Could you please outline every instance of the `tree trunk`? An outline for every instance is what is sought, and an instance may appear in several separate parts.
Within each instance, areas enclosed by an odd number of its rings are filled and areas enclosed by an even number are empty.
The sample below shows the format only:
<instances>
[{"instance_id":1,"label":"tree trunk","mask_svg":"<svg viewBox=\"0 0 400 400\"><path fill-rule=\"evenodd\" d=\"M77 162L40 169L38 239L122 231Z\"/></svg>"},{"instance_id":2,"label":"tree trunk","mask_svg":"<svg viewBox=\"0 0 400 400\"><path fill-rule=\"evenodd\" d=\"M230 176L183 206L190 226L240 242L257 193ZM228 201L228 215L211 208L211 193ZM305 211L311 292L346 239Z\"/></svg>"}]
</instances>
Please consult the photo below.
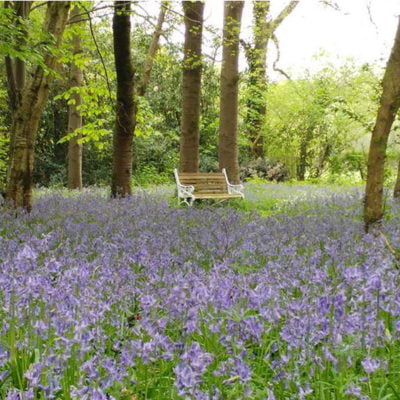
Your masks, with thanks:
<instances>
[{"instance_id":1,"label":"tree trunk","mask_svg":"<svg viewBox=\"0 0 400 400\"><path fill-rule=\"evenodd\" d=\"M13 134L14 130L15 116L17 109L21 106L22 98L22 91L25 85L26 79L26 65L23 59L6 56L5 59L5 63L7 79L7 85L9 104L12 119L11 128L9 154L10 161L13 157L15 138ZM32 1L21 1L13 3L16 19L15 23L20 33L16 39L16 50L19 51L27 44L28 33L23 24L29 17ZM8 168L6 182L9 182L11 170ZM11 2L4 2L4 7L9 7Z\"/></svg>"},{"instance_id":2,"label":"tree trunk","mask_svg":"<svg viewBox=\"0 0 400 400\"><path fill-rule=\"evenodd\" d=\"M383 194L384 172L387 143L391 128L400 105L400 18L399 20L395 40L386 68L382 83L382 93L376 121L372 134L368 158L368 164L364 211L364 220L366 232L377 223L378 226L383 216Z\"/></svg>"},{"instance_id":3,"label":"tree trunk","mask_svg":"<svg viewBox=\"0 0 400 400\"><path fill-rule=\"evenodd\" d=\"M319 178L323 175L324 167L326 163L329 158L332 148L332 145L329 143L325 143L322 148L319 155L318 159L315 165L311 174L312 179L313 178Z\"/></svg>"},{"instance_id":4,"label":"tree trunk","mask_svg":"<svg viewBox=\"0 0 400 400\"><path fill-rule=\"evenodd\" d=\"M396 182L394 188L394 190L393 195L395 199L399 199L400 197L400 161L399 159L398 166L397 177Z\"/></svg>"},{"instance_id":5,"label":"tree trunk","mask_svg":"<svg viewBox=\"0 0 400 400\"><path fill-rule=\"evenodd\" d=\"M69 140L68 151L68 189L82 189L82 143L79 142L81 135L76 135ZM82 52L80 34L75 34L72 39L74 60L71 65L70 78L69 87L78 89L83 86L83 71L78 66L75 61L75 57L80 55ZM82 127L82 117L78 109L82 102L82 96L77 90L71 95L72 104L69 105L68 128L68 133L72 133ZM70 23L73 23L79 19L80 11L79 7L75 6L71 13Z\"/></svg>"},{"instance_id":6,"label":"tree trunk","mask_svg":"<svg viewBox=\"0 0 400 400\"><path fill-rule=\"evenodd\" d=\"M20 95L25 85L26 77L26 66L24 61L18 58L14 59L15 65L15 72L16 90ZM24 20L27 20L29 16L31 6L33 2L31 1L19 1L14 3L16 11L17 16ZM26 45L27 37L27 33L24 27L23 30L23 35L22 35L19 43L20 47Z\"/></svg>"},{"instance_id":7,"label":"tree trunk","mask_svg":"<svg viewBox=\"0 0 400 400\"><path fill-rule=\"evenodd\" d=\"M21 103L16 110L12 128L12 137L14 137L14 148L10 162L10 168L9 179L7 187L7 199L13 203L14 207L23 207L30 211L32 206L32 176L34 164L34 153L36 136L39 122L45 103L47 100L52 74L44 71L41 66L37 66L30 82L26 84L22 92L21 99ZM67 21L70 4L71 3L67 1L48 2L46 16L43 28L43 31L53 36L54 40L54 46L58 48L60 46L64 29ZM53 49L50 49L44 58L44 65L49 69L54 69L56 62L56 55Z\"/></svg>"},{"instance_id":8,"label":"tree trunk","mask_svg":"<svg viewBox=\"0 0 400 400\"><path fill-rule=\"evenodd\" d=\"M220 117L219 140L219 168L226 168L229 180L234 183L239 182L238 145L237 141L238 131L238 91L239 75L238 68L239 46L239 39L242 13L244 4L244 1L224 1L224 8L223 50L221 73Z\"/></svg>"},{"instance_id":9,"label":"tree trunk","mask_svg":"<svg viewBox=\"0 0 400 400\"><path fill-rule=\"evenodd\" d=\"M185 17L185 40L184 49L183 72L182 105L181 135L180 148L180 172L197 172L199 168L199 130L201 89L202 57L201 53L203 21L204 3L199 1L194 2L190 1L182 1Z\"/></svg>"},{"instance_id":10,"label":"tree trunk","mask_svg":"<svg viewBox=\"0 0 400 400\"><path fill-rule=\"evenodd\" d=\"M141 79L138 87L137 94L139 96L144 96L149 82L154 61L159 45L159 40L162 33L162 29L167 11L167 2L163 1L161 4L160 11L158 17L157 23L154 30L151 43L148 52L145 62Z\"/></svg>"},{"instance_id":11,"label":"tree trunk","mask_svg":"<svg viewBox=\"0 0 400 400\"><path fill-rule=\"evenodd\" d=\"M304 137L301 138L299 149L299 160L297 166L297 180L304 181L306 176L307 168L309 165L309 145L313 135L314 127L310 125L305 132Z\"/></svg>"},{"instance_id":12,"label":"tree trunk","mask_svg":"<svg viewBox=\"0 0 400 400\"><path fill-rule=\"evenodd\" d=\"M266 97L268 87L267 66L267 59L268 43L273 37L277 28L282 22L295 8L299 2L293 0L288 3L274 20L270 20L270 1L253 1L253 46L244 43L249 70L249 94L247 102L246 125L248 137L251 143L251 152L254 158L264 158L264 128L267 108Z\"/></svg>"},{"instance_id":13,"label":"tree trunk","mask_svg":"<svg viewBox=\"0 0 400 400\"><path fill-rule=\"evenodd\" d=\"M270 5L270 1L255 1L253 4L253 14L254 24L253 28L254 46L246 52L249 70L249 95L247 103L246 126L248 130L248 134L251 144L251 152L255 158L264 158L264 126L266 110L267 76L267 46L272 33L267 20L269 13Z\"/></svg>"},{"instance_id":14,"label":"tree trunk","mask_svg":"<svg viewBox=\"0 0 400 400\"><path fill-rule=\"evenodd\" d=\"M159 42L162 31L163 26L168 9L168 1L162 1L161 4L157 22L152 36L152 40L150 45L148 51L144 65L142 75L139 83L136 90L136 96L144 97L151 77L151 73L154 63L155 58L159 47ZM133 164L132 168L134 172L136 169L135 157L133 155ZM133 128L133 136L135 136L136 124L136 120L135 118ZM133 146L135 145L133 142Z\"/></svg>"},{"instance_id":15,"label":"tree trunk","mask_svg":"<svg viewBox=\"0 0 400 400\"><path fill-rule=\"evenodd\" d=\"M307 164L307 160L308 144L306 140L305 140L301 142L300 146L300 150L299 161L297 167L297 180L301 181L305 181L305 176Z\"/></svg>"},{"instance_id":16,"label":"tree trunk","mask_svg":"<svg viewBox=\"0 0 400 400\"><path fill-rule=\"evenodd\" d=\"M136 112L136 106L134 96L134 70L131 57L131 28L130 15L131 5L130 1L115 1L114 10L113 25L114 52L117 82L117 93L116 116L113 145L113 166L111 188L111 193L113 197L130 195L131 192L133 151L132 146Z\"/></svg>"}]
</instances>

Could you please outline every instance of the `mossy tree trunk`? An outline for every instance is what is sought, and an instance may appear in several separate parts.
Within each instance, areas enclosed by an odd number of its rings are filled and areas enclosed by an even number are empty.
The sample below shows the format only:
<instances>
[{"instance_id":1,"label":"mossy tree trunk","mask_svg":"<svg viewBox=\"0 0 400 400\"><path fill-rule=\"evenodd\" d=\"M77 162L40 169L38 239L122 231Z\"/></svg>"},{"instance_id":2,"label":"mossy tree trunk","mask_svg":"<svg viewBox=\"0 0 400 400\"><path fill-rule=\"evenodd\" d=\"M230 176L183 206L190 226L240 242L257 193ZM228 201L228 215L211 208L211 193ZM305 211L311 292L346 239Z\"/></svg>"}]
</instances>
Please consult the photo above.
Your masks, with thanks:
<instances>
[{"instance_id":1,"label":"mossy tree trunk","mask_svg":"<svg viewBox=\"0 0 400 400\"><path fill-rule=\"evenodd\" d=\"M234 183L239 182L238 143L238 96L239 74L238 68L239 50L239 41L242 13L244 5L244 1L224 1L223 51L221 73L220 115L219 140L219 168L226 168L229 180Z\"/></svg>"},{"instance_id":2,"label":"mossy tree trunk","mask_svg":"<svg viewBox=\"0 0 400 400\"><path fill-rule=\"evenodd\" d=\"M271 1L253 1L253 45L243 42L249 71L249 93L247 103L247 112L245 118L248 139L250 140L250 149L254 158L264 158L264 153L265 121L267 109L266 97L268 86L267 64L268 46L269 42L274 36L276 30L287 16L288 17L300 2L292 0L281 11L275 19L270 19L270 7Z\"/></svg>"},{"instance_id":3,"label":"mossy tree trunk","mask_svg":"<svg viewBox=\"0 0 400 400\"><path fill-rule=\"evenodd\" d=\"M397 177L394 188L393 196L395 199L399 199L400 197L400 159L398 163Z\"/></svg>"},{"instance_id":4,"label":"mossy tree trunk","mask_svg":"<svg viewBox=\"0 0 400 400\"><path fill-rule=\"evenodd\" d=\"M35 144L39 121L43 111L44 106L47 100L51 81L53 74L44 71L41 66L37 66L29 82L24 85L21 94L21 98L14 114L11 136L13 139L13 150L11 154L7 188L7 200L11 202L14 207L23 207L30 212L32 205L32 176L34 164L34 160ZM53 70L56 64L56 51L53 50L60 46L69 11L70 2L66 1L53 1L47 3L47 8L43 31L51 35L54 40L53 46L44 57L44 64L48 69Z\"/></svg>"},{"instance_id":5,"label":"mossy tree trunk","mask_svg":"<svg viewBox=\"0 0 400 400\"><path fill-rule=\"evenodd\" d=\"M199 136L200 114L201 84L202 64L202 55L201 51L202 43L203 19L204 3L199 1L194 2L190 1L183 1L185 28L184 59L183 62L182 112L180 145L180 172L197 172L199 168Z\"/></svg>"},{"instance_id":6,"label":"mossy tree trunk","mask_svg":"<svg viewBox=\"0 0 400 400\"><path fill-rule=\"evenodd\" d=\"M9 107L12 119L10 137L9 159L11 160L13 156L15 138L13 137L15 119L15 115L22 102L22 93L26 80L26 64L24 60L20 58L14 58L10 56L6 56L5 61ZM19 51L26 45L28 34L25 23L28 20L32 4L32 1L22 1L14 2L6 1L4 3L4 7L8 8L12 6L16 17L15 24L17 31L19 34L16 39L16 50ZM9 181L11 171L9 167L7 174L6 182Z\"/></svg>"},{"instance_id":7,"label":"mossy tree trunk","mask_svg":"<svg viewBox=\"0 0 400 400\"><path fill-rule=\"evenodd\" d=\"M376 121L371 138L368 159L368 163L364 210L364 217L365 229L367 233L374 226L379 226L383 216L383 196L384 174L386 151L390 131L400 105L400 18L399 20L395 40L386 68L382 82L382 93Z\"/></svg>"}]
</instances>

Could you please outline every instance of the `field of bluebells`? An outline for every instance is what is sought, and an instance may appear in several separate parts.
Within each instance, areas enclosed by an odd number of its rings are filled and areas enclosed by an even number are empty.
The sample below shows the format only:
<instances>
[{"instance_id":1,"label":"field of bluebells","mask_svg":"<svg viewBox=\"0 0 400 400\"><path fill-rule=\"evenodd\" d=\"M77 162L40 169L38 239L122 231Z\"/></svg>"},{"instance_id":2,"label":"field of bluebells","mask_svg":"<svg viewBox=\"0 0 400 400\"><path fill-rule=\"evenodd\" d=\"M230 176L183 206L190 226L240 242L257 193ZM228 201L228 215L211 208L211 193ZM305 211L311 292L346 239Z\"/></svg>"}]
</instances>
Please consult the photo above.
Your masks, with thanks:
<instances>
[{"instance_id":1,"label":"field of bluebells","mask_svg":"<svg viewBox=\"0 0 400 400\"><path fill-rule=\"evenodd\" d=\"M400 399L400 270L395 255L400 243L400 209L388 200L383 234L376 237L363 234L361 218L362 189L350 188L339 190L259 184L247 187L248 204L273 200L280 206L266 217L255 211L246 212L238 206L181 208L169 204L164 193L140 193L129 199L110 200L100 189L72 195L52 191L39 194L31 215L0 210L0 399L162 400L175 399L198 400L262 400L311 399L315 400Z\"/></svg>"}]
</instances>

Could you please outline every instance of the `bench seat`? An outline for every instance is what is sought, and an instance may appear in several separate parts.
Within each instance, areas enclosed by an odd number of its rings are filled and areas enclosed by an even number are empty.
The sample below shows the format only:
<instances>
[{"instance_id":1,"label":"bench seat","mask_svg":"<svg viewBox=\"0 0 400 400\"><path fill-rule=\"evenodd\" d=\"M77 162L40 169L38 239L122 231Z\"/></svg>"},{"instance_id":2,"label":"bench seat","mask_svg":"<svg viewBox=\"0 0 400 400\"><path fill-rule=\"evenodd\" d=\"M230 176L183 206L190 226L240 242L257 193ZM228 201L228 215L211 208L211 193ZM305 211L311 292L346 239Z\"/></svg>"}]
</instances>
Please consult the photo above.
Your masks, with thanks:
<instances>
[{"instance_id":1,"label":"bench seat","mask_svg":"<svg viewBox=\"0 0 400 400\"><path fill-rule=\"evenodd\" d=\"M221 201L234 198L244 198L243 185L234 185L229 182L225 168L219 173L181 173L175 168L174 173L177 185L179 203L183 202L190 206L192 206L195 200L212 199L220 200Z\"/></svg>"}]
</instances>

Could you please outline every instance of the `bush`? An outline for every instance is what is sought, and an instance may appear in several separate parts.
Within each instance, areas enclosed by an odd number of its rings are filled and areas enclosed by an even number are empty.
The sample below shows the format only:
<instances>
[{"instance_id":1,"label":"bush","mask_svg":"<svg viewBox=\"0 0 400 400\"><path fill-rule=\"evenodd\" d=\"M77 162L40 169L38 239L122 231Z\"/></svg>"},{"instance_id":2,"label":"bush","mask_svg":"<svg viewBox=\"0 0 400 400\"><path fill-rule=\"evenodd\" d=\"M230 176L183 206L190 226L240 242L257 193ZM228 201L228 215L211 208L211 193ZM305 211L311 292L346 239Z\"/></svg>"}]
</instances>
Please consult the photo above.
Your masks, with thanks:
<instances>
[{"instance_id":1,"label":"bush","mask_svg":"<svg viewBox=\"0 0 400 400\"><path fill-rule=\"evenodd\" d=\"M240 168L240 178L245 181L251 178L258 178L267 180L271 181L282 182L288 179L289 174L287 168L282 163L269 160L265 159L258 158L257 160L253 160L248 163L244 165Z\"/></svg>"},{"instance_id":2,"label":"bush","mask_svg":"<svg viewBox=\"0 0 400 400\"><path fill-rule=\"evenodd\" d=\"M173 179L172 173L165 172L159 173L155 167L148 165L150 166L145 166L139 171L135 171L133 178L133 182L135 186L141 186L145 187L153 185L159 185L168 184L172 183Z\"/></svg>"}]
</instances>

